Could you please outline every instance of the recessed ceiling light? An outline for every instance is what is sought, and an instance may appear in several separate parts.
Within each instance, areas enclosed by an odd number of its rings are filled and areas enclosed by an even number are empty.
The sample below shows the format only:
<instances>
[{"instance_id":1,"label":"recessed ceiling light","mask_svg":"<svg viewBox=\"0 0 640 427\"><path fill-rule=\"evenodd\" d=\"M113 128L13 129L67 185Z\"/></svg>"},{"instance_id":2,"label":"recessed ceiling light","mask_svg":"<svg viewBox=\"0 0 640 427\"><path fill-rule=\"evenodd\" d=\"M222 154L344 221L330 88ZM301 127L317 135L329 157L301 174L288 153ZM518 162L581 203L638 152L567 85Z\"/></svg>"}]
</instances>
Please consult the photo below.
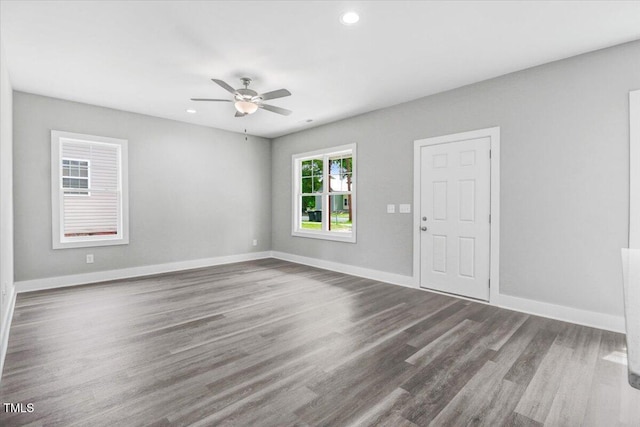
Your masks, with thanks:
<instances>
[{"instance_id":1,"label":"recessed ceiling light","mask_svg":"<svg viewBox=\"0 0 640 427\"><path fill-rule=\"evenodd\" d=\"M187 109L186 112L191 114L195 114L197 111L194 109Z\"/></svg>"},{"instance_id":2,"label":"recessed ceiling light","mask_svg":"<svg viewBox=\"0 0 640 427\"><path fill-rule=\"evenodd\" d=\"M347 25L352 25L358 22L359 20L359 16L356 12L350 11L341 15L340 20L342 24Z\"/></svg>"}]
</instances>

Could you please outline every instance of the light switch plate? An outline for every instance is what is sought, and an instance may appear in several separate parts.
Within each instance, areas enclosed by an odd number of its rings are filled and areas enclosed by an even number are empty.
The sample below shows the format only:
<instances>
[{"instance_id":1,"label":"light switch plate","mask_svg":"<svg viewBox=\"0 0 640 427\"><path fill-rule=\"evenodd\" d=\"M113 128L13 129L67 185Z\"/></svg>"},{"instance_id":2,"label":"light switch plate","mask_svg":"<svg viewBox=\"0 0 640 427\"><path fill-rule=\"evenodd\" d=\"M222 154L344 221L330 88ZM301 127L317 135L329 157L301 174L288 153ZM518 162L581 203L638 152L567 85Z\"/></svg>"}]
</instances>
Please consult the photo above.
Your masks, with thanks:
<instances>
[{"instance_id":1,"label":"light switch plate","mask_svg":"<svg viewBox=\"0 0 640 427\"><path fill-rule=\"evenodd\" d=\"M395 213L395 205L393 204L388 204L387 207L387 213Z\"/></svg>"},{"instance_id":2,"label":"light switch plate","mask_svg":"<svg viewBox=\"0 0 640 427\"><path fill-rule=\"evenodd\" d=\"M399 207L399 212L402 213L411 213L411 205L409 204L400 204Z\"/></svg>"}]
</instances>

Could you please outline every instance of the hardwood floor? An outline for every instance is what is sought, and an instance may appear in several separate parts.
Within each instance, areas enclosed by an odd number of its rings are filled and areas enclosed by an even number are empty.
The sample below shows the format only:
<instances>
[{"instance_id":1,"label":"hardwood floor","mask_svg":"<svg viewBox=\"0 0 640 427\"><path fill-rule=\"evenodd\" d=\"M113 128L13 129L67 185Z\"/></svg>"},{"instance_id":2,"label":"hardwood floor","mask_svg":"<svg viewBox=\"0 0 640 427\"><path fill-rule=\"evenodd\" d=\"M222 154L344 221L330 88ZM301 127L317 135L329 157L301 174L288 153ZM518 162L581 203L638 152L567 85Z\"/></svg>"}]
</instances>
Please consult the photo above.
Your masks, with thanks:
<instances>
[{"instance_id":1,"label":"hardwood floor","mask_svg":"<svg viewBox=\"0 0 640 427\"><path fill-rule=\"evenodd\" d=\"M640 426L640 391L628 386L623 335L527 315L458 299L270 259L169 274L18 295L0 392L2 402L33 404L33 413L0 412L1 425L104 426L170 425L299 426L461 426L465 425L508 426Z\"/></svg>"}]
</instances>

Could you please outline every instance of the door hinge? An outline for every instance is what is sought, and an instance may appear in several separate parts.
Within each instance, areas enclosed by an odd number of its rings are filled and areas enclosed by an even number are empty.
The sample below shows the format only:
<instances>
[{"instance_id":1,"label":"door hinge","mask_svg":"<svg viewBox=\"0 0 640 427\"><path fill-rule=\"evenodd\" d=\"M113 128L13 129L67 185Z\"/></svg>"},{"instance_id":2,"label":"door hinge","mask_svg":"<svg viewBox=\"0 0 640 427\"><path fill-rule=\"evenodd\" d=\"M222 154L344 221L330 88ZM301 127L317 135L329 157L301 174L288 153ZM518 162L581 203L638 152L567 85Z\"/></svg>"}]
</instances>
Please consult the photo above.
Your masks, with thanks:
<instances>
[{"instance_id":1,"label":"door hinge","mask_svg":"<svg viewBox=\"0 0 640 427\"><path fill-rule=\"evenodd\" d=\"M491 158L492 157L492 153L490 148L489 153L489 157Z\"/></svg>"},{"instance_id":2,"label":"door hinge","mask_svg":"<svg viewBox=\"0 0 640 427\"><path fill-rule=\"evenodd\" d=\"M488 285L490 289L490 279L488 279Z\"/></svg>"},{"instance_id":3,"label":"door hinge","mask_svg":"<svg viewBox=\"0 0 640 427\"><path fill-rule=\"evenodd\" d=\"M489 223L491 223L491 214L489 214Z\"/></svg>"}]
</instances>

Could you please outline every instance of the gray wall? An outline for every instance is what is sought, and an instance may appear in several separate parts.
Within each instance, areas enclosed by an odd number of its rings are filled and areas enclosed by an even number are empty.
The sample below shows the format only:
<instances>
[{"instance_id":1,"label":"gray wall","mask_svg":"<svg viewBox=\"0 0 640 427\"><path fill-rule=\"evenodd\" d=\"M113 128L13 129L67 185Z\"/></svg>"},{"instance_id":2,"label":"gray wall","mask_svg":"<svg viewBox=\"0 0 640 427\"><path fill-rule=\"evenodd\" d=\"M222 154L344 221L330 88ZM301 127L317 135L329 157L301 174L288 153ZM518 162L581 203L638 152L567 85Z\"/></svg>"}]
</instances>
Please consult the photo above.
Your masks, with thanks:
<instances>
[{"instance_id":1,"label":"gray wall","mask_svg":"<svg viewBox=\"0 0 640 427\"><path fill-rule=\"evenodd\" d=\"M14 193L15 215L15 281L182 261L268 250L271 246L271 170L270 143L268 139L251 137L245 142L244 135L137 114L18 92L14 92ZM50 133L51 129L125 139L129 140L129 177L130 245L91 248L53 250L51 239L50 154ZM86 264L84 256L89 253L95 254L95 264ZM259 239L258 247L251 246L253 238Z\"/></svg>"},{"instance_id":2,"label":"gray wall","mask_svg":"<svg viewBox=\"0 0 640 427\"><path fill-rule=\"evenodd\" d=\"M405 275L412 275L412 215L385 214L386 203L410 203L413 197L413 140L495 126L501 126L501 291L505 294L614 315L623 315L619 249L628 245L629 134L628 91L640 88L640 42L633 42L511 74L342 121L275 139L272 144L273 250ZM353 142L358 144L357 244L322 241L291 236L291 154Z\"/></svg>"},{"instance_id":3,"label":"gray wall","mask_svg":"<svg viewBox=\"0 0 640 427\"><path fill-rule=\"evenodd\" d=\"M13 197L12 156L12 90L2 47L0 45L0 322L3 322L8 309L9 297L13 289L14 263L13 234ZM9 325L0 324L0 337L4 337L5 328ZM2 365L2 360L0 360L0 368Z\"/></svg>"}]
</instances>

